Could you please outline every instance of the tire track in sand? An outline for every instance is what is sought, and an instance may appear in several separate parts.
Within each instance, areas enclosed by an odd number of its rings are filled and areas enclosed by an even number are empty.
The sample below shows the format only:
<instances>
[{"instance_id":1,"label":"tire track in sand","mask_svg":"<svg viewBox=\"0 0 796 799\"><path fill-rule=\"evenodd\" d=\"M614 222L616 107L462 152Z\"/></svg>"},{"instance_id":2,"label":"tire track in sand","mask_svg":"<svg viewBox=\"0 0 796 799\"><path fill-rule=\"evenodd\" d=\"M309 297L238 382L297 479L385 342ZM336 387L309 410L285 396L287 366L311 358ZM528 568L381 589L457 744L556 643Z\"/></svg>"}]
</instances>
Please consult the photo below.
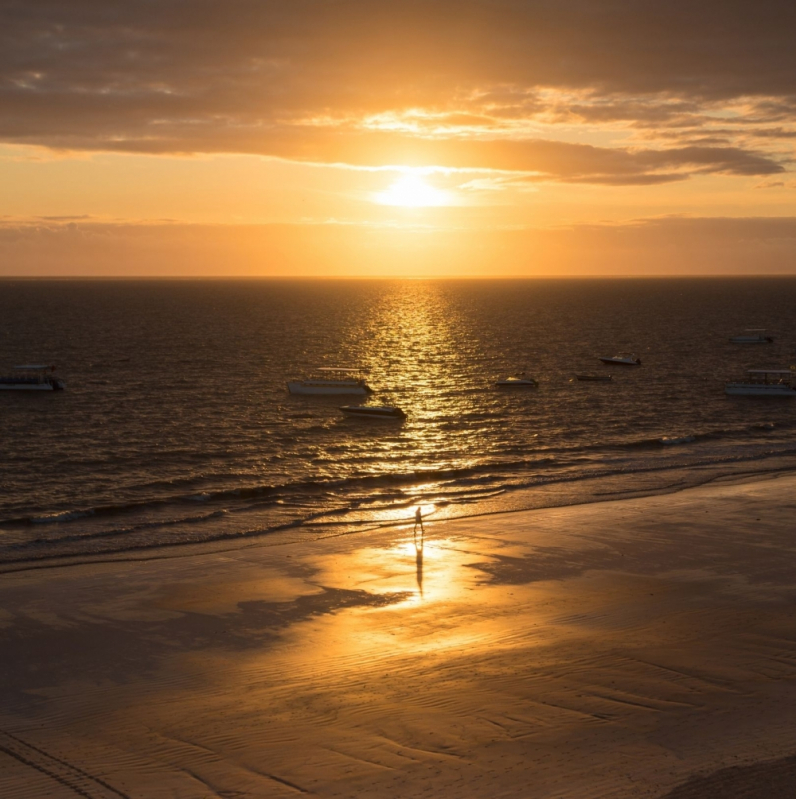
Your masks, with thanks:
<instances>
[{"instance_id":1,"label":"tire track in sand","mask_svg":"<svg viewBox=\"0 0 796 799\"><path fill-rule=\"evenodd\" d=\"M131 799L128 795L112 786L101 778L93 775L81 768L51 754L14 734L0 730L0 751L8 755L28 767L50 778L85 799Z\"/></svg>"}]
</instances>

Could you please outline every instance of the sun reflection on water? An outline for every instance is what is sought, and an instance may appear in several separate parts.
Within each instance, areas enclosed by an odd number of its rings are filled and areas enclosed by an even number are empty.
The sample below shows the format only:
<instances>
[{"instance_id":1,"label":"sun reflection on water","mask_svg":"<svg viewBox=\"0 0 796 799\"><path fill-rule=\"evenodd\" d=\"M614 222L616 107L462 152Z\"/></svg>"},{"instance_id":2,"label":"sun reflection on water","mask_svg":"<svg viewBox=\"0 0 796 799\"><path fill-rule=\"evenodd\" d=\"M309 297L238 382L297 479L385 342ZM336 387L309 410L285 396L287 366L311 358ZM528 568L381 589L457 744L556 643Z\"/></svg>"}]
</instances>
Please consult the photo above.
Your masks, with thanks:
<instances>
[{"instance_id":1,"label":"sun reflection on water","mask_svg":"<svg viewBox=\"0 0 796 799\"><path fill-rule=\"evenodd\" d=\"M471 413L476 400L471 391L463 390L458 366L463 359L476 363L484 357L477 344L445 295L446 290L443 284L419 282L411 284L397 282L382 298L361 328L363 359L368 365L378 395L375 402L398 405L406 411L408 419L401 429L387 433L374 442L370 466L378 472L394 447L399 447L414 453L413 463L405 465L417 471L420 480L424 469L437 471L449 468L462 468L461 451L476 452L455 439L463 433L458 421L462 414Z\"/></svg>"},{"instance_id":2,"label":"sun reflection on water","mask_svg":"<svg viewBox=\"0 0 796 799\"><path fill-rule=\"evenodd\" d=\"M340 493L346 507L336 510L335 521L359 526L412 523L418 504L423 515L443 519L456 513L487 491L477 481L463 486L456 476L479 465L491 453L493 438L489 425L462 424L462 419L483 413L482 397L472 390L472 378L462 383L463 364L475 375L486 361L480 340L474 336L471 325L461 316L467 311L450 299L450 287L443 283L402 281L382 287L351 332L347 351L367 373L374 395L362 401L368 404L399 406L408 415L403 425L339 422L339 446L356 472L357 480L369 481L356 496Z\"/></svg>"}]
</instances>

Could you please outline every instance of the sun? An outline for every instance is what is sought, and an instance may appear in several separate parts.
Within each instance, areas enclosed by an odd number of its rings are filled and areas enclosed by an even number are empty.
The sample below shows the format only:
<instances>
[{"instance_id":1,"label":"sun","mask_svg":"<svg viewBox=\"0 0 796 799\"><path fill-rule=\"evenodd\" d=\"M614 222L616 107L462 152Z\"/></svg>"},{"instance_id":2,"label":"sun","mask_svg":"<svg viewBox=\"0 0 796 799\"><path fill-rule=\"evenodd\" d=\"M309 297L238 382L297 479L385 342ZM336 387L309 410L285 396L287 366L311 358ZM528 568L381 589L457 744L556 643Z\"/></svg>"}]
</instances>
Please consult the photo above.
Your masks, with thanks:
<instances>
[{"instance_id":1,"label":"sun","mask_svg":"<svg viewBox=\"0 0 796 799\"><path fill-rule=\"evenodd\" d=\"M386 190L375 195L376 200L379 204L406 207L422 207L446 205L450 203L448 193L431 186L420 175L409 173L401 176Z\"/></svg>"}]
</instances>

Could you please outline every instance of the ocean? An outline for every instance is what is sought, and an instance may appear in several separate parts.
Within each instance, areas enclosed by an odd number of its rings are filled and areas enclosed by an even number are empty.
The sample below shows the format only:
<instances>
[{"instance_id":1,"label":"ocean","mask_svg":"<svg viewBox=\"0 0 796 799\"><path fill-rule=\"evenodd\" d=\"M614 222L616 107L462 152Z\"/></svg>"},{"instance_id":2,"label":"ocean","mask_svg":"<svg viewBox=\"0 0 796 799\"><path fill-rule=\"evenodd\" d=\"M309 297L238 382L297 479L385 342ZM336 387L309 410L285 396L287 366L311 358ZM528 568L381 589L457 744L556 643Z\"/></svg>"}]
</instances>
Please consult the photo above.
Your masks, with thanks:
<instances>
[{"instance_id":1,"label":"ocean","mask_svg":"<svg viewBox=\"0 0 796 799\"><path fill-rule=\"evenodd\" d=\"M109 557L156 557L175 546L216 541L222 547L341 535L411 521L419 504L428 520L593 501L680 488L738 474L768 473L796 467L796 401L724 396L723 383L750 368L786 368L796 362L796 278L461 281L184 281L0 280L0 373L21 362L54 363L68 387L62 392L0 392L0 569L8 570ZM355 365L366 371L373 404L397 404L408 414L404 423L345 417L338 409L355 398L290 396L285 381L311 375L319 366ZM728 339L748 328L765 328L775 341L766 345L732 345ZM539 380L538 388L499 390L494 381L520 371ZM597 356L634 352L643 362L639 368L603 367ZM612 373L613 382L577 382L575 372Z\"/></svg>"}]
</instances>

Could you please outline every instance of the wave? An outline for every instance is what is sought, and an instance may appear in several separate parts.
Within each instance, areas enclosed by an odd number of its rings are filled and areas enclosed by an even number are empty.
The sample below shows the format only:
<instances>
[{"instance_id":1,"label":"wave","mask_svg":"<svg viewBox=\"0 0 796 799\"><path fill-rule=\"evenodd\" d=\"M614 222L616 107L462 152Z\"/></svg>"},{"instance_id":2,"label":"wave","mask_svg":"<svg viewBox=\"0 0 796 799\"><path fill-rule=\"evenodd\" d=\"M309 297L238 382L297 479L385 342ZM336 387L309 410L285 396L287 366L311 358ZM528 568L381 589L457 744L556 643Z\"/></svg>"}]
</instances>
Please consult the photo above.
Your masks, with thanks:
<instances>
[{"instance_id":1,"label":"wave","mask_svg":"<svg viewBox=\"0 0 796 799\"><path fill-rule=\"evenodd\" d=\"M166 528L173 526L189 524L199 524L221 518L227 514L227 510L221 510L208 514L169 519L154 520L123 527L118 527L99 532L95 531L80 534L61 536L54 539L45 537L30 539L21 543L6 545L6 549L20 549L30 546L59 544L79 542L111 538L122 538L129 535L151 529ZM84 517L92 514L83 514Z\"/></svg>"},{"instance_id":2,"label":"wave","mask_svg":"<svg viewBox=\"0 0 796 799\"><path fill-rule=\"evenodd\" d=\"M22 525L63 524L90 518L125 515L140 511L153 511L199 500L209 503L255 500L259 502L218 509L206 513L148 520L114 529L113 534L123 534L151 528L209 521L235 511L260 510L273 506L313 511L304 518L350 512L357 508L376 509L413 504L419 494L453 502L475 501L504 492L561 482L571 482L618 475L733 462L796 454L796 448L783 444L781 448L757 453L726 453L668 464L614 460L607 463L586 459L576 459L560 462L547 458L512 461L496 460L468 467L451 467L325 480L294 481L278 485L266 484L207 492L200 495L179 495L162 500L108 505L2 520L0 526ZM635 445L653 443L657 446L692 443L698 436L687 435L639 442ZM509 476L519 477L524 472L531 472L531 479L506 482ZM560 473L575 466L579 467L576 472ZM593 468L583 468L583 462L591 463ZM319 501L329 503L318 509ZM421 492L411 490L422 487Z\"/></svg>"},{"instance_id":3,"label":"wave","mask_svg":"<svg viewBox=\"0 0 796 799\"><path fill-rule=\"evenodd\" d=\"M354 473L347 476L287 481L280 483L245 484L196 492L185 491L190 485L191 479L159 480L147 484L148 491L167 490L164 496L93 506L42 511L0 519L0 528L30 525L60 525L74 523L92 517L127 516L142 513L152 514L183 504L228 504L264 507L271 505L316 506L319 501L339 501L348 506L354 501L364 502L405 499L407 488L424 484L439 484L427 490L442 494L453 492L453 483L461 493L461 502L479 486L503 488L502 484L508 476L532 472L535 478L528 485L548 483L554 473L575 469L584 476L594 475L598 464L614 461L617 453L676 446L768 433L779 427L772 422L758 422L747 425L636 439L615 444L597 443L583 446L537 449L532 457L488 458L479 463L462 466L452 464L434 468L421 468L379 473ZM193 517L189 514L172 523L200 522L211 517L205 514ZM167 519L139 523L143 526L168 526ZM129 529L139 529L139 525L131 525ZM719 462L719 455L709 462Z\"/></svg>"},{"instance_id":4,"label":"wave","mask_svg":"<svg viewBox=\"0 0 796 799\"><path fill-rule=\"evenodd\" d=\"M731 439L743 439L747 437L773 431L778 428L785 429L784 425L777 425L773 422L764 422L725 428L719 428L701 431L681 432L673 434L636 439L619 445L613 449L641 449L645 448L656 449L662 445L666 446L708 441L715 441ZM605 445L594 445L594 449L602 449Z\"/></svg>"},{"instance_id":5,"label":"wave","mask_svg":"<svg viewBox=\"0 0 796 799\"><path fill-rule=\"evenodd\" d=\"M22 521L33 524L46 524L66 522L88 517L94 515L94 509L89 509L82 511L67 511L52 513L37 517L31 517Z\"/></svg>"},{"instance_id":6,"label":"wave","mask_svg":"<svg viewBox=\"0 0 796 799\"><path fill-rule=\"evenodd\" d=\"M385 519L350 518L350 508L325 508L299 517L273 524L259 524L233 530L220 527L211 528L203 535L197 536L195 527L187 534L154 541L134 537L134 533L148 527L183 525L198 521L208 521L225 515L225 510L193 518L175 519L113 530L87 536L78 535L55 539L39 538L2 547L0 562L4 571L29 568L42 561L52 561L54 565L65 560L81 562L99 557L118 557L124 554L172 547L251 539L278 532L306 530L318 539L358 531L382 528L409 521L410 517ZM510 491L518 491L559 483L578 483L583 481L620 476L635 476L656 472L666 476L688 467L691 475L689 480L668 478L657 485L643 484L642 493L653 493L673 491L708 482L723 475L777 472L789 467L777 466L740 472L721 470L722 466L746 462L758 462L773 456L796 456L795 447L785 452L727 456L719 461L701 461L635 468L601 469L579 474L542 477L532 484L520 484L484 494L480 499L488 499ZM584 501L597 501L629 494L638 495L640 487L634 482L628 482L624 488L605 490L590 489L576 498L551 504L577 504ZM476 500L472 510L454 515L462 517L479 516L502 512L501 508L484 509ZM521 510L525 507L544 507L536 503L526 504L514 502L502 510ZM82 546L77 550L57 551L59 547L77 542ZM690 467L707 466L717 467L711 472L695 471ZM457 505L470 505L467 501L456 501ZM448 503L442 501L437 505L444 508Z\"/></svg>"}]
</instances>

